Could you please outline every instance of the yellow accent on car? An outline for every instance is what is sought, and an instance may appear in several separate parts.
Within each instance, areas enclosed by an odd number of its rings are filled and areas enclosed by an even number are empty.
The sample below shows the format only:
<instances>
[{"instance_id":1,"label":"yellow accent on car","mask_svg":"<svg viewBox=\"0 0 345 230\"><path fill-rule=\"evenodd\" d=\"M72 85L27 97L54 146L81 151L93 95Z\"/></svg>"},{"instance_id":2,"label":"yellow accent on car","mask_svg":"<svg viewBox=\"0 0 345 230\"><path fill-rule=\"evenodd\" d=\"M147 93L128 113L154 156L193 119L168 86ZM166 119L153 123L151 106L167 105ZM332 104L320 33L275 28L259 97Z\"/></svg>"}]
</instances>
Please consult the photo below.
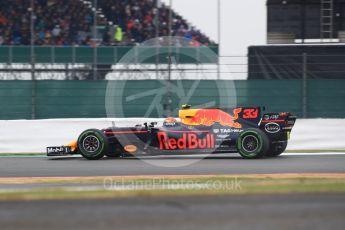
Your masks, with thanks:
<instances>
[{"instance_id":1,"label":"yellow accent on car","mask_svg":"<svg viewBox=\"0 0 345 230\"><path fill-rule=\"evenodd\" d=\"M179 110L179 118L180 118L182 123L187 124L191 124L192 122L190 121L195 115L200 109L187 109L185 110Z\"/></svg>"}]
</instances>

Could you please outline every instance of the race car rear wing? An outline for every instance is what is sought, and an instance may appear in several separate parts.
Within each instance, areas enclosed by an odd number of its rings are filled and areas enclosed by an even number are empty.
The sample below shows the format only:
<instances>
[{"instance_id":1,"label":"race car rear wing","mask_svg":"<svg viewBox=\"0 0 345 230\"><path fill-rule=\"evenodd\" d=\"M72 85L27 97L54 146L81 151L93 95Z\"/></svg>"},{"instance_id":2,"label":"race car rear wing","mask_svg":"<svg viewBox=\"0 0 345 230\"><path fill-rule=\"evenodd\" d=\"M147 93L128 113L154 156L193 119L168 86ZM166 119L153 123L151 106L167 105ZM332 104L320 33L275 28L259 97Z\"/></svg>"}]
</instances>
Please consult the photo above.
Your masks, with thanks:
<instances>
[{"instance_id":1,"label":"race car rear wing","mask_svg":"<svg viewBox=\"0 0 345 230\"><path fill-rule=\"evenodd\" d=\"M259 123L259 127L264 127L267 132L268 126L269 123L271 127L273 130L274 124L275 124L279 125L281 130L286 131L291 131L294 125L297 118L297 117L287 112L284 112L280 113L268 113L263 115L262 118Z\"/></svg>"}]
</instances>

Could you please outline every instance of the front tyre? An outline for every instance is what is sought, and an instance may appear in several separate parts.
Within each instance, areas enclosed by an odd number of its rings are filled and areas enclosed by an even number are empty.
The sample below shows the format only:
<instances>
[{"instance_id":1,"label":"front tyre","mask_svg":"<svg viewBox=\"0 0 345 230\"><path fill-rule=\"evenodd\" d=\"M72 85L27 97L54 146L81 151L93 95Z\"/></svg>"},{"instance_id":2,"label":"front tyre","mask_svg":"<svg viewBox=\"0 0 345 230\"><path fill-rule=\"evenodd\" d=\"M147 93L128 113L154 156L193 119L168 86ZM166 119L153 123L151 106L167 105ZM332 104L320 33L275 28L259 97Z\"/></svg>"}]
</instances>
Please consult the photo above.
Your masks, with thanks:
<instances>
[{"instance_id":1,"label":"front tyre","mask_svg":"<svg viewBox=\"0 0 345 230\"><path fill-rule=\"evenodd\" d=\"M264 157L267 152L269 148L269 140L266 134L262 131L258 129L249 129L242 132L237 141L237 142L236 146L239 153L243 158L249 159L253 159L260 158Z\"/></svg>"},{"instance_id":2,"label":"front tyre","mask_svg":"<svg viewBox=\"0 0 345 230\"><path fill-rule=\"evenodd\" d=\"M103 132L97 129L89 129L81 133L78 139L78 148L81 155L85 158L89 160L96 160L100 159L105 156L104 155L108 153L108 150L109 146L107 137L105 136Z\"/></svg>"}]
</instances>

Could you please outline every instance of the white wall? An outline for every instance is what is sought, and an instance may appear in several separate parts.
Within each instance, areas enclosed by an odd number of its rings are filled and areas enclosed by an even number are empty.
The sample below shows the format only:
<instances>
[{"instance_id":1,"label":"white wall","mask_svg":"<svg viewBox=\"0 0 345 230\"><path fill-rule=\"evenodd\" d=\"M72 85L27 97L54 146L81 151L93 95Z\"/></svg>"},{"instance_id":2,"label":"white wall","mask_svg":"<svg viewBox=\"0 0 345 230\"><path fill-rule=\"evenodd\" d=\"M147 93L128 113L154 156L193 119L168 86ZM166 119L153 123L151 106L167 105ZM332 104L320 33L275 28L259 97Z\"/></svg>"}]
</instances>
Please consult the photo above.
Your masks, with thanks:
<instances>
[{"instance_id":1,"label":"white wall","mask_svg":"<svg viewBox=\"0 0 345 230\"><path fill-rule=\"evenodd\" d=\"M117 126L128 126L153 121L162 121L162 119L142 119L134 118L132 119L68 119L34 120L24 120L0 121L0 153L14 153L45 152L46 146L59 146L67 143L77 138L82 131L89 128L100 128L110 127L113 120ZM345 124L345 119L311 119L305 120L301 119L297 121L292 133L288 149L292 150L309 149L319 149L330 150L345 149L345 134L344 130Z\"/></svg>"},{"instance_id":2,"label":"white wall","mask_svg":"<svg viewBox=\"0 0 345 230\"><path fill-rule=\"evenodd\" d=\"M50 119L46 120L20 120L0 121L0 153L22 153L45 152L46 147L51 146L60 146L68 143L78 138L79 134L83 131L90 128L96 128L100 129L112 126L113 119ZM124 127L139 124L143 124L144 122L157 121L157 119L144 119L116 119L115 125Z\"/></svg>"}]
</instances>

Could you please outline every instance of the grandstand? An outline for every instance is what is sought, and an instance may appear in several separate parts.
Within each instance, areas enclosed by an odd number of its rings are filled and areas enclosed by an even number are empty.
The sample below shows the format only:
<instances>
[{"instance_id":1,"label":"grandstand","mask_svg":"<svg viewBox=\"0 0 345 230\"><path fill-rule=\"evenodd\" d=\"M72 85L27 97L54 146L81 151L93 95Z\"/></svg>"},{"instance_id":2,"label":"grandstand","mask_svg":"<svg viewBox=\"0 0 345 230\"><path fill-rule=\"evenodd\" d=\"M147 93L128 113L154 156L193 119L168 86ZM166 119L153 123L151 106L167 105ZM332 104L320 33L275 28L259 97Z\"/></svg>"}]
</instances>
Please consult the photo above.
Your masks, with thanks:
<instances>
[{"instance_id":1,"label":"grandstand","mask_svg":"<svg viewBox=\"0 0 345 230\"><path fill-rule=\"evenodd\" d=\"M309 42L313 43L318 42L345 42L345 0L267 0L267 41L269 44L290 43L304 43Z\"/></svg>"},{"instance_id":2,"label":"grandstand","mask_svg":"<svg viewBox=\"0 0 345 230\"><path fill-rule=\"evenodd\" d=\"M218 46L167 5L159 4L159 0L58 0L1 0L0 7L0 79L10 81L0 81L0 97L3 109L0 115L1 119L18 119L90 117L107 117L105 98L111 98L106 92L108 83L114 84L115 100L112 105L120 105L124 108L116 107L117 117L159 117L168 116L182 104L189 103L206 107L225 107L266 105L269 112L287 110L304 117L344 117L343 101L336 99L344 97L344 57L345 47L342 43L342 19L345 14L345 8L341 7L344 0L268 0L268 25L267 29L268 45L249 47L248 56L238 56L218 57ZM323 19L331 17L333 32L328 34L322 27ZM325 8L325 2L332 2L332 8L327 10L330 15L323 14L321 10ZM339 109L331 113L323 108L336 104ZM234 80L234 74L244 75L240 80ZM308 44L316 41L320 44ZM168 35L176 36L173 40ZM242 63L243 58L249 63ZM327 82L323 79L334 79ZM32 14L35 20L30 20Z\"/></svg>"},{"instance_id":3,"label":"grandstand","mask_svg":"<svg viewBox=\"0 0 345 230\"><path fill-rule=\"evenodd\" d=\"M175 12L165 5L154 0L98 0L95 7L94 2L81 0L69 1L71 0L33 0L34 20L34 44L37 46L91 46L96 45L106 46L115 45L128 46L137 44L149 39L160 36L181 36L195 41L204 45L214 44L209 38L187 22L184 18ZM31 6L29 0L0 0L0 45L30 45L30 12ZM94 36L93 30L97 31L97 37Z\"/></svg>"},{"instance_id":4,"label":"grandstand","mask_svg":"<svg viewBox=\"0 0 345 230\"><path fill-rule=\"evenodd\" d=\"M120 72L116 66L123 56L134 47L155 38L167 36L178 36L185 41L172 44L166 39L160 40L151 46L163 46L188 47L195 48L197 52L191 51L196 59L201 56L199 47L209 47L217 53L218 49L217 45L206 36L189 23L180 15L159 0L77 0L73 1L67 0L1 0L0 5L0 79L7 80L62 80L107 79L107 75L112 72ZM167 64L166 54L158 58L151 58L151 65ZM179 60L186 64L186 58L179 58L178 54L175 60ZM163 67L155 68L151 66L154 71ZM218 63L214 59L211 64ZM164 77L164 73L159 75Z\"/></svg>"},{"instance_id":5,"label":"grandstand","mask_svg":"<svg viewBox=\"0 0 345 230\"><path fill-rule=\"evenodd\" d=\"M345 70L344 63L345 58L344 54L345 50L345 0L267 0L267 46L250 46L248 52L248 79L344 79Z\"/></svg>"}]
</instances>

